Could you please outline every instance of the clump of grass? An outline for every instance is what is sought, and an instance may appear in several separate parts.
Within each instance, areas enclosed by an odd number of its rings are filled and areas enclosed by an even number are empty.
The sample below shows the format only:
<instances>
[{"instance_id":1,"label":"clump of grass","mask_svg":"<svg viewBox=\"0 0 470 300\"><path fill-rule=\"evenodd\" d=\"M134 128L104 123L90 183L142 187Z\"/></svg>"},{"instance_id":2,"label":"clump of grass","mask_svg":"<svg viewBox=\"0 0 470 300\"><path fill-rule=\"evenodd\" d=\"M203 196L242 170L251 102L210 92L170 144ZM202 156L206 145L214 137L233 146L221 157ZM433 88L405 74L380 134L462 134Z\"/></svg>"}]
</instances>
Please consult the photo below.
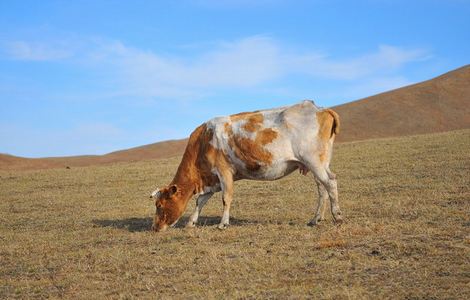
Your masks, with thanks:
<instances>
[{"instance_id":1,"label":"clump of grass","mask_svg":"<svg viewBox=\"0 0 470 300\"><path fill-rule=\"evenodd\" d=\"M448 133L350 143L336 145L332 168L338 176L341 207L347 221L338 227L333 224L329 212L325 222L314 229L305 225L313 215L316 190L312 178L295 174L276 182L237 181L230 228L222 232L215 228L220 219L222 207L220 196L214 196L204 210L197 229L176 228L157 235L149 231L154 207L147 194L154 189L169 182L179 163L179 158L91 167L18 172L0 171L0 298L304 298L470 298L469 240L470 208L470 129ZM195 206L192 201L184 219Z\"/></svg>"},{"instance_id":2,"label":"clump of grass","mask_svg":"<svg viewBox=\"0 0 470 300\"><path fill-rule=\"evenodd\" d=\"M315 248L315 249L334 248L341 248L346 246L346 242L344 240L340 239L338 240L320 240Z\"/></svg>"}]
</instances>

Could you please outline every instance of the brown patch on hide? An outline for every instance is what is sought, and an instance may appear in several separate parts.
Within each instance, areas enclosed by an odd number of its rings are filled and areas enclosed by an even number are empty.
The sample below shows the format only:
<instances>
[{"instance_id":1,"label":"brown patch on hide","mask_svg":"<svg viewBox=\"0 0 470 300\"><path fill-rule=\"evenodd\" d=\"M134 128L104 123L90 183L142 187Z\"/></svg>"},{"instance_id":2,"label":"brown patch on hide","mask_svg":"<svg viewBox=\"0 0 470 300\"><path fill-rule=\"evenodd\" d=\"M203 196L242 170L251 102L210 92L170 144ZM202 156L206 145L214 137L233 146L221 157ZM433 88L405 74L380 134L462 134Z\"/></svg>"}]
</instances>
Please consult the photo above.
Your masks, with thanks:
<instances>
[{"instance_id":1,"label":"brown patch on hide","mask_svg":"<svg viewBox=\"0 0 470 300\"><path fill-rule=\"evenodd\" d=\"M278 136L277 132L270 128L268 128L258 131L254 140L234 134L230 124L227 123L223 125L228 136L228 144L238 158L246 164L246 168L251 171L256 171L260 169L262 164L269 165L272 163L272 153L265 149L264 146L270 143Z\"/></svg>"},{"instance_id":2,"label":"brown patch on hide","mask_svg":"<svg viewBox=\"0 0 470 300\"><path fill-rule=\"evenodd\" d=\"M321 153L319 155L320 161L323 162L327 159L327 150L328 152L327 147L328 149L327 145L326 148L325 146L322 152L321 150Z\"/></svg>"},{"instance_id":3,"label":"brown patch on hide","mask_svg":"<svg viewBox=\"0 0 470 300\"><path fill-rule=\"evenodd\" d=\"M231 115L230 114L230 118L231 122L236 122L238 121L247 119L250 116L256 114L260 114L259 111L255 111L253 112L243 112Z\"/></svg>"},{"instance_id":4,"label":"brown patch on hide","mask_svg":"<svg viewBox=\"0 0 470 300\"><path fill-rule=\"evenodd\" d=\"M277 132L270 128L266 128L258 132L256 138L255 143L263 146L270 143L277 138L278 134Z\"/></svg>"},{"instance_id":5,"label":"brown patch on hide","mask_svg":"<svg viewBox=\"0 0 470 300\"><path fill-rule=\"evenodd\" d=\"M247 131L248 132L254 132L259 130L262 126L264 119L263 115L260 113L255 113L253 114L247 115L246 122L243 126L243 129Z\"/></svg>"}]
</instances>

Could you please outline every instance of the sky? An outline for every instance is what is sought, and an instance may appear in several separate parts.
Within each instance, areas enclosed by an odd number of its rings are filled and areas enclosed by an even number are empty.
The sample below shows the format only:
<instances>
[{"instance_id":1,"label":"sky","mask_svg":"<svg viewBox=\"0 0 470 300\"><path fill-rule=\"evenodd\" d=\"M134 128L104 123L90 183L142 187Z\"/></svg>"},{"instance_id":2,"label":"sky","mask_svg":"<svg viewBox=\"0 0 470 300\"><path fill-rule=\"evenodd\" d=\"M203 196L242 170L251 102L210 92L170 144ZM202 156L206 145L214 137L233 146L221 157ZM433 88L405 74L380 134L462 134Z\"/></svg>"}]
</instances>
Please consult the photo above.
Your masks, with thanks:
<instances>
[{"instance_id":1,"label":"sky","mask_svg":"<svg viewBox=\"0 0 470 300\"><path fill-rule=\"evenodd\" d=\"M200 124L216 116L294 104L304 99L313 99L318 106L330 107L432 78L470 63L470 0L360 0L354 1L322 0L299 1L293 0L255 0L107 1L56 1L0 0L0 153L29 157L39 157L102 154L164 140L185 138Z\"/></svg>"}]
</instances>

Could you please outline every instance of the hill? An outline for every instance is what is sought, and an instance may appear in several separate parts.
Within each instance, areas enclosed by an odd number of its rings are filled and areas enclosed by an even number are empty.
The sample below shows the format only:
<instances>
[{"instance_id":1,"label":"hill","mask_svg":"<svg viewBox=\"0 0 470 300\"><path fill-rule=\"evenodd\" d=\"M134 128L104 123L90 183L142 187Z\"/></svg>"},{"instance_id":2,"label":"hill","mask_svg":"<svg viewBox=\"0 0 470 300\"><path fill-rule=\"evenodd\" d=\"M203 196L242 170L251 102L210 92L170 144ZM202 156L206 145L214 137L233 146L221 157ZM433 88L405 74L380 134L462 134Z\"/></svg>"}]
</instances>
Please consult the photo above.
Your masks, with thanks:
<instances>
[{"instance_id":1,"label":"hill","mask_svg":"<svg viewBox=\"0 0 470 300\"><path fill-rule=\"evenodd\" d=\"M376 138L400 136L441 132L470 128L470 64L433 79L345 104L333 108L341 116L342 131L338 138L338 142L362 140Z\"/></svg>"},{"instance_id":2,"label":"hill","mask_svg":"<svg viewBox=\"0 0 470 300\"><path fill-rule=\"evenodd\" d=\"M334 107L341 117L341 132L336 141L345 142L377 138L401 136L449 131L470 128L470 64L433 79ZM88 156L30 159L0 154L0 169L36 169L60 167L72 167L163 158L167 158L182 154L187 140L166 141L115 152L100 156Z\"/></svg>"},{"instance_id":3,"label":"hill","mask_svg":"<svg viewBox=\"0 0 470 300\"><path fill-rule=\"evenodd\" d=\"M18 170L41 169L64 167L79 167L112 163L123 162L128 162L144 160L167 158L182 154L186 145L186 138L179 140L175 140L160 142L129 149L113 152L101 156L97 155L62 157L38 158L25 158L4 154L0 154L0 170Z\"/></svg>"}]
</instances>

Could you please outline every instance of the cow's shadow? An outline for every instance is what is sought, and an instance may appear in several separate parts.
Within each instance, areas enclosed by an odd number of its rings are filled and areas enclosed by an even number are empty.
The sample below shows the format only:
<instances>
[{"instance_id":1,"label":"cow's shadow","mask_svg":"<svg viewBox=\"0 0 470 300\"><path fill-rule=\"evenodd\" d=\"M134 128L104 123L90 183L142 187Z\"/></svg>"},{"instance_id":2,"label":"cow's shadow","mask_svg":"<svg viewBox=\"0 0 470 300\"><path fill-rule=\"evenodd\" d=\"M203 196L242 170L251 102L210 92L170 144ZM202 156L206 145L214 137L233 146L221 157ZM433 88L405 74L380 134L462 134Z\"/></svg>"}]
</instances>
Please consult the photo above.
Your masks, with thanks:
<instances>
[{"instance_id":1,"label":"cow's shadow","mask_svg":"<svg viewBox=\"0 0 470 300\"><path fill-rule=\"evenodd\" d=\"M219 224L221 220L221 216L200 216L198 219L197 226L212 226L217 225ZM255 220L251 220L241 219L233 217L230 217L230 225L233 226L252 225L256 224L260 224L261 222ZM189 216L183 216L178 222L175 226L177 228L184 228L189 220Z\"/></svg>"},{"instance_id":2,"label":"cow's shadow","mask_svg":"<svg viewBox=\"0 0 470 300\"><path fill-rule=\"evenodd\" d=\"M114 219L96 219L91 222L96 226L103 227L109 227L128 230L130 232L142 232L151 230L151 227L153 220L151 217L145 217L143 218L136 218Z\"/></svg>"},{"instance_id":3,"label":"cow's shadow","mask_svg":"<svg viewBox=\"0 0 470 300\"><path fill-rule=\"evenodd\" d=\"M136 218L114 219L96 219L91 222L96 226L105 227L109 227L128 230L130 232L140 232L151 231L151 227L153 222L153 218L149 217L145 217L141 218ZM216 225L220 223L221 217L219 216L200 216L197 223L197 226L212 226ZM230 226L254 225L262 223L258 221L241 219L230 217ZM177 228L184 228L189 220L189 216L183 216L177 223L174 227Z\"/></svg>"}]
</instances>

